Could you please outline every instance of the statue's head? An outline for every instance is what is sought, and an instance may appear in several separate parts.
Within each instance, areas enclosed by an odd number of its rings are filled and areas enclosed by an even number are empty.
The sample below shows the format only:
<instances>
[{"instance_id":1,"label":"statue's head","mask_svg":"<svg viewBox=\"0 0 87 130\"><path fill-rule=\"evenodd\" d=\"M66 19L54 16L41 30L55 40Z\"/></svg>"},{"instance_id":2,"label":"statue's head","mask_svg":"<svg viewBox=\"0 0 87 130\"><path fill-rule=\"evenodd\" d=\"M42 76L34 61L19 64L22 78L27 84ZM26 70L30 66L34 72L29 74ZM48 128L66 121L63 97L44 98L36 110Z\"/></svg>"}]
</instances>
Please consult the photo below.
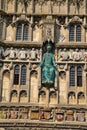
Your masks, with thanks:
<instances>
[{"instance_id":1,"label":"statue's head","mask_svg":"<svg viewBox=\"0 0 87 130\"><path fill-rule=\"evenodd\" d=\"M50 51L52 47L51 44L48 43L46 46L47 51Z\"/></svg>"}]
</instances>

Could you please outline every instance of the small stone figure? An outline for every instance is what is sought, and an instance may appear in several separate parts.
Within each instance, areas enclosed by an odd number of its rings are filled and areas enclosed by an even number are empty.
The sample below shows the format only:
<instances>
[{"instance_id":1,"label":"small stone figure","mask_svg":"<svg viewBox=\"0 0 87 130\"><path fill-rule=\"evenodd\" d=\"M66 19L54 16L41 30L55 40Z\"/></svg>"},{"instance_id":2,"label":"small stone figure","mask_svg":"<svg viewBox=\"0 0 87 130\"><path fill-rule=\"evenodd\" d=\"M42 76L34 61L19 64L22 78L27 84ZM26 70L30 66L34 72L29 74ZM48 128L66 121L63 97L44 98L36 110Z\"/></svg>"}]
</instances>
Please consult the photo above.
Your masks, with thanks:
<instances>
[{"instance_id":1,"label":"small stone figure","mask_svg":"<svg viewBox=\"0 0 87 130\"><path fill-rule=\"evenodd\" d=\"M27 59L27 54L25 50L24 49L23 47L22 50L19 52L19 56L18 54L19 59L23 60Z\"/></svg>"},{"instance_id":2,"label":"small stone figure","mask_svg":"<svg viewBox=\"0 0 87 130\"><path fill-rule=\"evenodd\" d=\"M11 59L15 59L16 57L16 52L13 48L12 46L9 52L9 58Z\"/></svg>"},{"instance_id":3,"label":"small stone figure","mask_svg":"<svg viewBox=\"0 0 87 130\"><path fill-rule=\"evenodd\" d=\"M76 50L72 53L72 56L74 61L78 61L82 59L82 56L81 51L80 53L78 49L74 49Z\"/></svg>"},{"instance_id":4,"label":"small stone figure","mask_svg":"<svg viewBox=\"0 0 87 130\"><path fill-rule=\"evenodd\" d=\"M22 11L23 13L27 12L28 0L23 0L23 6Z\"/></svg>"},{"instance_id":5,"label":"small stone figure","mask_svg":"<svg viewBox=\"0 0 87 130\"><path fill-rule=\"evenodd\" d=\"M40 115L40 119L45 119L44 111L41 111Z\"/></svg>"},{"instance_id":6,"label":"small stone figure","mask_svg":"<svg viewBox=\"0 0 87 130\"><path fill-rule=\"evenodd\" d=\"M37 58L38 53L37 52L35 49L36 48L32 48L29 54L29 59L32 60L36 60Z\"/></svg>"},{"instance_id":7,"label":"small stone figure","mask_svg":"<svg viewBox=\"0 0 87 130\"><path fill-rule=\"evenodd\" d=\"M55 67L57 69L58 66L57 65L55 62L54 56L51 51L52 47L53 46L49 43L47 43L46 48L46 53L44 53L43 58L40 64L40 66L42 69L42 83L45 84L53 84L55 79Z\"/></svg>"},{"instance_id":8,"label":"small stone figure","mask_svg":"<svg viewBox=\"0 0 87 130\"><path fill-rule=\"evenodd\" d=\"M51 111L49 118L48 116L48 120L49 120L53 119L54 113L53 115L53 111Z\"/></svg>"},{"instance_id":9,"label":"small stone figure","mask_svg":"<svg viewBox=\"0 0 87 130\"><path fill-rule=\"evenodd\" d=\"M60 48L58 59L62 60L63 61L67 61L69 59L69 55L66 49L65 47L62 52Z\"/></svg>"}]
</instances>

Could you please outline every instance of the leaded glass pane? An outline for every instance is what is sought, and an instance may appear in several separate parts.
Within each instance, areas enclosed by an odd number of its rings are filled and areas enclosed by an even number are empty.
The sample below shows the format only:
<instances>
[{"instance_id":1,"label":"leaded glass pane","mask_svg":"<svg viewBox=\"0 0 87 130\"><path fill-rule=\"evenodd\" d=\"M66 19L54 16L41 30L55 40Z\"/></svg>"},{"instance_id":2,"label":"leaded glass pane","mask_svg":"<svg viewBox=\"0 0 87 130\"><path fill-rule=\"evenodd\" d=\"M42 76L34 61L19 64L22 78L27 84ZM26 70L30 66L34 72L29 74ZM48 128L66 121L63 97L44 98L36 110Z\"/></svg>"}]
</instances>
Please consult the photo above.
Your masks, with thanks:
<instances>
[{"instance_id":1,"label":"leaded glass pane","mask_svg":"<svg viewBox=\"0 0 87 130\"><path fill-rule=\"evenodd\" d=\"M70 86L75 86L75 67L74 66L70 68Z\"/></svg>"}]
</instances>

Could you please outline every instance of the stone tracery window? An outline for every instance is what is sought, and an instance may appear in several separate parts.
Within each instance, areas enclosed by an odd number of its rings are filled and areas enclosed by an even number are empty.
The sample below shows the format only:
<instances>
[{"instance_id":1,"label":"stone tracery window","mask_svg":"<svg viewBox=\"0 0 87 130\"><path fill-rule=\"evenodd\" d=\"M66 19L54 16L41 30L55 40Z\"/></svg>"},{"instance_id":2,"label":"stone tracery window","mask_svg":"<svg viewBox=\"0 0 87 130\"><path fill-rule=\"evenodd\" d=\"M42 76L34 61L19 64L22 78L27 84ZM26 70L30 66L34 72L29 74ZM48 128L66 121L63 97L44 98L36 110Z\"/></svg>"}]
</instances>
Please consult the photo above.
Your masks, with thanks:
<instances>
[{"instance_id":1,"label":"stone tracery window","mask_svg":"<svg viewBox=\"0 0 87 130\"><path fill-rule=\"evenodd\" d=\"M70 69L70 86L75 86L75 67L73 65Z\"/></svg>"},{"instance_id":2,"label":"stone tracery window","mask_svg":"<svg viewBox=\"0 0 87 130\"><path fill-rule=\"evenodd\" d=\"M22 24L20 22L17 26L16 39L17 40L21 40L22 36Z\"/></svg>"},{"instance_id":3,"label":"stone tracery window","mask_svg":"<svg viewBox=\"0 0 87 130\"><path fill-rule=\"evenodd\" d=\"M14 85L18 85L19 83L19 77L20 69L19 65L16 65L14 69Z\"/></svg>"},{"instance_id":4,"label":"stone tracery window","mask_svg":"<svg viewBox=\"0 0 87 130\"><path fill-rule=\"evenodd\" d=\"M82 86L82 68L81 67L77 67L77 86Z\"/></svg>"},{"instance_id":5,"label":"stone tracery window","mask_svg":"<svg viewBox=\"0 0 87 130\"><path fill-rule=\"evenodd\" d=\"M26 85L26 66L24 64L21 69L21 85Z\"/></svg>"},{"instance_id":6,"label":"stone tracery window","mask_svg":"<svg viewBox=\"0 0 87 130\"><path fill-rule=\"evenodd\" d=\"M82 85L82 67L80 66L71 66L70 69L70 81L69 79L70 83L70 86L76 86L81 87Z\"/></svg>"},{"instance_id":7,"label":"stone tracery window","mask_svg":"<svg viewBox=\"0 0 87 130\"><path fill-rule=\"evenodd\" d=\"M28 23L20 23L20 21L17 25L16 36L16 40L24 40L22 41L28 40L28 33L29 27Z\"/></svg>"},{"instance_id":8,"label":"stone tracery window","mask_svg":"<svg viewBox=\"0 0 87 130\"><path fill-rule=\"evenodd\" d=\"M19 64L18 66L17 64L14 68L14 85L20 85L18 84L22 85L26 85L26 77L27 69L25 65L24 65L20 68ZM20 72L20 70L21 70L21 71Z\"/></svg>"},{"instance_id":9,"label":"stone tracery window","mask_svg":"<svg viewBox=\"0 0 87 130\"><path fill-rule=\"evenodd\" d=\"M82 31L81 33L82 29L81 31L81 25L79 24L70 24L69 29L69 41L72 42L76 41L77 42L81 42L81 35Z\"/></svg>"},{"instance_id":10,"label":"stone tracery window","mask_svg":"<svg viewBox=\"0 0 87 130\"><path fill-rule=\"evenodd\" d=\"M23 36L23 40L28 40L28 27L29 29L28 24L24 24Z\"/></svg>"}]
</instances>

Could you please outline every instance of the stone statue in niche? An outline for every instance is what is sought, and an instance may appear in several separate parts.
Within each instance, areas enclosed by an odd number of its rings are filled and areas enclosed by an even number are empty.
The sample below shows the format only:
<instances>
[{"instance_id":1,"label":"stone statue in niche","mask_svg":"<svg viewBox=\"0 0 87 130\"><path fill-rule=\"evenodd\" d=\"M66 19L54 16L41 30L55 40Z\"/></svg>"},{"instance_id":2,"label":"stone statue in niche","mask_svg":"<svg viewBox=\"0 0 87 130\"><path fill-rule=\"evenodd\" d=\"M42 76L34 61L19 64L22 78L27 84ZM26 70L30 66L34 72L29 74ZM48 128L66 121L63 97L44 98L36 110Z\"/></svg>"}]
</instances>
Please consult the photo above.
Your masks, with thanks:
<instances>
[{"instance_id":1,"label":"stone statue in niche","mask_svg":"<svg viewBox=\"0 0 87 130\"><path fill-rule=\"evenodd\" d=\"M9 58L11 59L15 59L16 57L16 52L13 48L12 46L9 52Z\"/></svg>"},{"instance_id":2,"label":"stone statue in niche","mask_svg":"<svg viewBox=\"0 0 87 130\"><path fill-rule=\"evenodd\" d=\"M74 49L76 50L72 53L72 57L74 61L78 61L83 59L83 56L81 51L80 53L78 49Z\"/></svg>"},{"instance_id":3,"label":"stone statue in niche","mask_svg":"<svg viewBox=\"0 0 87 130\"><path fill-rule=\"evenodd\" d=\"M58 67L56 63L55 62L54 56L51 50L52 48L52 44L49 42L45 42L48 44L45 45L46 49L46 53L44 53L43 58L40 64L40 66L42 69L42 84L53 84L55 79L55 67L57 70Z\"/></svg>"},{"instance_id":4,"label":"stone statue in niche","mask_svg":"<svg viewBox=\"0 0 87 130\"><path fill-rule=\"evenodd\" d=\"M23 60L27 59L27 53L24 49L23 47L22 50L19 52L18 57L19 59Z\"/></svg>"},{"instance_id":5,"label":"stone statue in niche","mask_svg":"<svg viewBox=\"0 0 87 130\"><path fill-rule=\"evenodd\" d=\"M69 59L69 55L66 49L65 47L62 52L60 48L59 52L58 56L59 54L58 59L58 60L67 61Z\"/></svg>"},{"instance_id":6,"label":"stone statue in niche","mask_svg":"<svg viewBox=\"0 0 87 130\"><path fill-rule=\"evenodd\" d=\"M49 14L53 13L53 1L49 1L48 6L48 12Z\"/></svg>"},{"instance_id":7,"label":"stone statue in niche","mask_svg":"<svg viewBox=\"0 0 87 130\"><path fill-rule=\"evenodd\" d=\"M29 54L29 59L32 60L39 60L38 53L39 55L38 50L35 50L35 48L32 48Z\"/></svg>"},{"instance_id":8,"label":"stone statue in niche","mask_svg":"<svg viewBox=\"0 0 87 130\"><path fill-rule=\"evenodd\" d=\"M22 11L23 13L27 12L28 2L28 0L23 0L23 6Z\"/></svg>"}]
</instances>

